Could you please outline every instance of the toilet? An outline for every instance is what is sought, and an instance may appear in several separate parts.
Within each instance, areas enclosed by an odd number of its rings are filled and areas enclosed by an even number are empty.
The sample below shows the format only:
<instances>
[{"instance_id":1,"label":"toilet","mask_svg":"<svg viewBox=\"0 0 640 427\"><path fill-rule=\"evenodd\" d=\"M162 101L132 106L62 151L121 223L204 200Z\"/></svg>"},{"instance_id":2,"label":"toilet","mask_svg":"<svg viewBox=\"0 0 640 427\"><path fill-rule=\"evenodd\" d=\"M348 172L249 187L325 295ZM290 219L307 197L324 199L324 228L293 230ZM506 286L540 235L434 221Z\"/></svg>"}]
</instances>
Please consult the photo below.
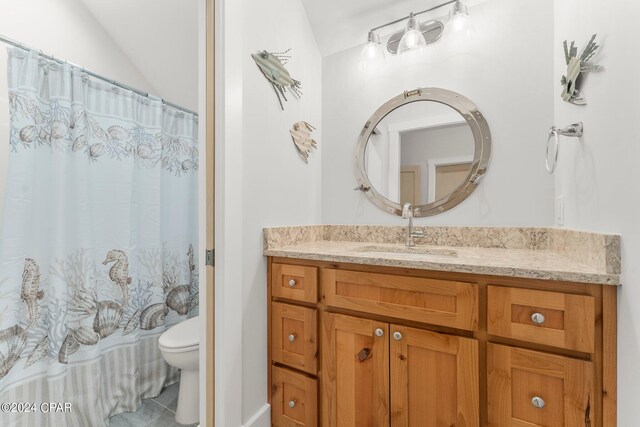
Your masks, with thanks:
<instances>
[{"instance_id":1,"label":"toilet","mask_svg":"<svg viewBox=\"0 0 640 427\"><path fill-rule=\"evenodd\" d=\"M159 348L165 360L168 364L181 370L181 378L175 420L181 424L196 424L199 420L199 340L200 332L199 317L197 316L186 320L172 327L162 334L159 339Z\"/></svg>"}]
</instances>

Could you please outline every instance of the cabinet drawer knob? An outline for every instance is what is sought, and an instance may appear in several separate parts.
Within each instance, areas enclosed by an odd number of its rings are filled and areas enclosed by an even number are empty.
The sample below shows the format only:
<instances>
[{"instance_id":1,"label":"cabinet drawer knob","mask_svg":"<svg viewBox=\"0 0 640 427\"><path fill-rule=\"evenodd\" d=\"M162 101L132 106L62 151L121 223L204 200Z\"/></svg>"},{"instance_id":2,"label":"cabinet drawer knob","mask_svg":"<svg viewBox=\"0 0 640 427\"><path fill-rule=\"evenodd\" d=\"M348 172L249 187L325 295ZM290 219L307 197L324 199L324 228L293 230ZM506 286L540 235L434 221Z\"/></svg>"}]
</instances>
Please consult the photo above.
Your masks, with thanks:
<instances>
[{"instance_id":1,"label":"cabinet drawer knob","mask_svg":"<svg viewBox=\"0 0 640 427\"><path fill-rule=\"evenodd\" d=\"M296 401L294 400L290 400L288 403L289 408L293 409L294 408L296 407Z\"/></svg>"},{"instance_id":2,"label":"cabinet drawer knob","mask_svg":"<svg viewBox=\"0 0 640 427\"><path fill-rule=\"evenodd\" d=\"M375 335L378 337L382 337L384 335L384 331L380 328L377 328L375 331Z\"/></svg>"},{"instance_id":3,"label":"cabinet drawer knob","mask_svg":"<svg viewBox=\"0 0 640 427\"><path fill-rule=\"evenodd\" d=\"M290 279L288 283L291 288L295 287L297 283L295 279Z\"/></svg>"},{"instance_id":4,"label":"cabinet drawer knob","mask_svg":"<svg viewBox=\"0 0 640 427\"><path fill-rule=\"evenodd\" d=\"M531 399L531 402L533 406L540 409L544 408L545 404L545 401L540 397L536 396Z\"/></svg>"},{"instance_id":5,"label":"cabinet drawer knob","mask_svg":"<svg viewBox=\"0 0 640 427\"><path fill-rule=\"evenodd\" d=\"M535 324L540 325L544 323L545 321L545 317L543 314L539 313L534 313L531 317L532 322Z\"/></svg>"},{"instance_id":6,"label":"cabinet drawer knob","mask_svg":"<svg viewBox=\"0 0 640 427\"><path fill-rule=\"evenodd\" d=\"M293 343L294 342L296 338L295 334L290 334L288 337L289 342Z\"/></svg>"},{"instance_id":7,"label":"cabinet drawer knob","mask_svg":"<svg viewBox=\"0 0 640 427\"><path fill-rule=\"evenodd\" d=\"M401 333L397 331L393 334L394 339L398 341L402 339L403 337Z\"/></svg>"}]
</instances>

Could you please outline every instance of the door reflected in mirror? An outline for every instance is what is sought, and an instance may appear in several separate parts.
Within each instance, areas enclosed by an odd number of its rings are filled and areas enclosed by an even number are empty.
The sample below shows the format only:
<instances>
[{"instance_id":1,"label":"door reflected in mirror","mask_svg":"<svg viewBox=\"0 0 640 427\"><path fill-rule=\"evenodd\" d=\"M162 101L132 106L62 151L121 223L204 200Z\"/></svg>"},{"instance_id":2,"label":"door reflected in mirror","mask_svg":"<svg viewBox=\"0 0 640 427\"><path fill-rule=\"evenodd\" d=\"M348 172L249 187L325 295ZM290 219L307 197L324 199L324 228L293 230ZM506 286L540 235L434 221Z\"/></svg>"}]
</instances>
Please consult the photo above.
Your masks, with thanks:
<instances>
[{"instance_id":1,"label":"door reflected in mirror","mask_svg":"<svg viewBox=\"0 0 640 427\"><path fill-rule=\"evenodd\" d=\"M472 168L475 150L475 140L471 129L461 114L447 105L432 101L419 101L406 104L392 111L377 124L366 145L365 154L365 163L366 173L372 185L380 195L392 202L401 204L410 203L416 206L432 203L447 197L459 187L465 185Z\"/></svg>"}]
</instances>

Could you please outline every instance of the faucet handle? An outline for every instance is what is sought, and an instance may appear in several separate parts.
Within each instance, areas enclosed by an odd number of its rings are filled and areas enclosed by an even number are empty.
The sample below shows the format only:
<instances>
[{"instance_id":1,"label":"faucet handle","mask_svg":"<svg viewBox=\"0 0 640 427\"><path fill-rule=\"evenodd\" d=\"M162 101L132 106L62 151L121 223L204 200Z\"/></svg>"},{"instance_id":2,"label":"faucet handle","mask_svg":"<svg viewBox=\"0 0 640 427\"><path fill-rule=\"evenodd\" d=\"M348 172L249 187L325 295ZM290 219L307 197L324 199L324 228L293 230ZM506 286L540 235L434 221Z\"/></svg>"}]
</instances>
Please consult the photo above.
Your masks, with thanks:
<instances>
[{"instance_id":1,"label":"faucet handle","mask_svg":"<svg viewBox=\"0 0 640 427\"><path fill-rule=\"evenodd\" d=\"M411 203L405 203L403 206L402 214L402 218L405 219L413 218L414 214L413 207Z\"/></svg>"}]
</instances>

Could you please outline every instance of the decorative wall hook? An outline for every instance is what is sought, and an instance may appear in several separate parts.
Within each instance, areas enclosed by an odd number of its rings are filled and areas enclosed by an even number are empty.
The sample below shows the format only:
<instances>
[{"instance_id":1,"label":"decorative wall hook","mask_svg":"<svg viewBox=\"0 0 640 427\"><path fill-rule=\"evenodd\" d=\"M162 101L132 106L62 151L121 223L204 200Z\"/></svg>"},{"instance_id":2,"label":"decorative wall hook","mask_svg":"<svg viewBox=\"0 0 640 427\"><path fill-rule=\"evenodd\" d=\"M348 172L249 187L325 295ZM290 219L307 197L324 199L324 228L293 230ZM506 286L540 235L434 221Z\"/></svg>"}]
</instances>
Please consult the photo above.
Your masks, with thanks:
<instances>
[{"instance_id":1,"label":"decorative wall hook","mask_svg":"<svg viewBox=\"0 0 640 427\"><path fill-rule=\"evenodd\" d=\"M573 40L569 47L565 39L564 46L565 58L567 66L567 74L562 76L561 83L563 86L562 99L567 102L577 105L586 105L586 101L579 87L582 75L594 71L600 71L602 67L593 63L590 61L600 47L595 40L597 34L594 34L578 58L577 48Z\"/></svg>"},{"instance_id":2,"label":"decorative wall hook","mask_svg":"<svg viewBox=\"0 0 640 427\"><path fill-rule=\"evenodd\" d=\"M561 136L579 138L583 136L584 127L582 122L579 122L560 129L553 125L550 129L549 136L547 141L546 156L546 168L549 173L553 174L556 168L557 164L559 149L559 137ZM548 160L551 152L552 161ZM551 150L552 142L554 142L554 148Z\"/></svg>"},{"instance_id":3,"label":"decorative wall hook","mask_svg":"<svg viewBox=\"0 0 640 427\"><path fill-rule=\"evenodd\" d=\"M287 101L285 93L288 88L297 98L301 98L302 94L301 89L301 82L291 77L285 66L291 57L288 53L291 49L278 53L271 53L264 50L260 53L251 55L262 73L272 86L278 98L282 110L284 110L283 100Z\"/></svg>"}]
</instances>

